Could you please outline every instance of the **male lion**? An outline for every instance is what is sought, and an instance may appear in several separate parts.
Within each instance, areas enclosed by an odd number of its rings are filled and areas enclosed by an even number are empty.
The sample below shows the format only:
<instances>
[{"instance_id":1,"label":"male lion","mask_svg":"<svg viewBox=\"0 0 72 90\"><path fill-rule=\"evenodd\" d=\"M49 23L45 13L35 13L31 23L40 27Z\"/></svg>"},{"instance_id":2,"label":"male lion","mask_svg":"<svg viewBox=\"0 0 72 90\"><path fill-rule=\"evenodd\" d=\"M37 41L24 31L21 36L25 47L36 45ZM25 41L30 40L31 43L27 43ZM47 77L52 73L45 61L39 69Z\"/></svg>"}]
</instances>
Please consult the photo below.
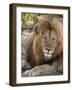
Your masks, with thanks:
<instances>
[{"instance_id":1,"label":"male lion","mask_svg":"<svg viewBox=\"0 0 72 90\"><path fill-rule=\"evenodd\" d=\"M30 64L32 69L28 70L26 70L23 74L23 76L31 76L46 75L51 75L61 73L63 72L63 54L62 56L63 52L63 37L62 33L63 31L62 18L58 17L60 16L52 15L40 15L42 16L38 17L38 21L35 26L34 29L33 33L30 36L27 41L26 47L27 51L26 61Z\"/></svg>"}]
</instances>

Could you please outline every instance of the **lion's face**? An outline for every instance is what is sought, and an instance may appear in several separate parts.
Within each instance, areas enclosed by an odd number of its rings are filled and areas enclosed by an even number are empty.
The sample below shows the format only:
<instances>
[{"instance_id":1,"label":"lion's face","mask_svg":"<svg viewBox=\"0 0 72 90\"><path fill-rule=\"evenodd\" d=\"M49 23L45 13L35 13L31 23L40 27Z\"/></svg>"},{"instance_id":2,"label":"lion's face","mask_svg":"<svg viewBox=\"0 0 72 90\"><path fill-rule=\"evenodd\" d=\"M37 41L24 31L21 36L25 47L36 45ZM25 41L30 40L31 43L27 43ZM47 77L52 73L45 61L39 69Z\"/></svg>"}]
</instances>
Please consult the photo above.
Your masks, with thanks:
<instances>
[{"instance_id":1,"label":"lion's face","mask_svg":"<svg viewBox=\"0 0 72 90\"><path fill-rule=\"evenodd\" d=\"M41 41L42 43L42 50L46 60L52 59L51 58L52 56L55 51L55 50L57 46L57 34L53 31L55 30L51 30L49 31L48 31L44 33L43 34Z\"/></svg>"}]
</instances>

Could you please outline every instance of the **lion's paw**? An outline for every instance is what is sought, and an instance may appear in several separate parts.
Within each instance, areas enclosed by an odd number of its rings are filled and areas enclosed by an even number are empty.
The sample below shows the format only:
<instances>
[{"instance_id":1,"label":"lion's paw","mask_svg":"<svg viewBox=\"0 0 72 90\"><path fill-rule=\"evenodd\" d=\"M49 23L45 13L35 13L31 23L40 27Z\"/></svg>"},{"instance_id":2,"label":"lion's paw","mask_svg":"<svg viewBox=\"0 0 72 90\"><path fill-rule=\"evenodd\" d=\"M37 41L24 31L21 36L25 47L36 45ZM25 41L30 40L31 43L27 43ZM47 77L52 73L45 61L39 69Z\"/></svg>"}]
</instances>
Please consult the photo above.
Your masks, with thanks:
<instances>
[{"instance_id":1,"label":"lion's paw","mask_svg":"<svg viewBox=\"0 0 72 90\"><path fill-rule=\"evenodd\" d=\"M32 76L32 70L26 70L23 74L22 76L26 77L31 76Z\"/></svg>"},{"instance_id":2,"label":"lion's paw","mask_svg":"<svg viewBox=\"0 0 72 90\"><path fill-rule=\"evenodd\" d=\"M34 69L26 70L23 74L24 77L33 76L37 76L41 75L41 74L40 70L39 72L37 68L32 68Z\"/></svg>"}]
</instances>

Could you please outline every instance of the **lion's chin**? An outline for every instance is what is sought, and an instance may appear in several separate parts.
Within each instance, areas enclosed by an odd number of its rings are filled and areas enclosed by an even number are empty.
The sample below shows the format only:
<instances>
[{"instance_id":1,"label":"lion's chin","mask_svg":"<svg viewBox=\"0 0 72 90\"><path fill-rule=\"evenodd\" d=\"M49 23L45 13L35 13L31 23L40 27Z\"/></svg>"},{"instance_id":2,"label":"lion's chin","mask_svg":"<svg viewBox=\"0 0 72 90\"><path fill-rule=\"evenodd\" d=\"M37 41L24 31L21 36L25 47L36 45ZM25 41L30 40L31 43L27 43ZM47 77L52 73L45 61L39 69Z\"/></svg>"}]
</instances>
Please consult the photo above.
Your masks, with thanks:
<instances>
[{"instance_id":1,"label":"lion's chin","mask_svg":"<svg viewBox=\"0 0 72 90\"><path fill-rule=\"evenodd\" d=\"M51 54L44 54L46 60L50 60L52 56Z\"/></svg>"}]
</instances>

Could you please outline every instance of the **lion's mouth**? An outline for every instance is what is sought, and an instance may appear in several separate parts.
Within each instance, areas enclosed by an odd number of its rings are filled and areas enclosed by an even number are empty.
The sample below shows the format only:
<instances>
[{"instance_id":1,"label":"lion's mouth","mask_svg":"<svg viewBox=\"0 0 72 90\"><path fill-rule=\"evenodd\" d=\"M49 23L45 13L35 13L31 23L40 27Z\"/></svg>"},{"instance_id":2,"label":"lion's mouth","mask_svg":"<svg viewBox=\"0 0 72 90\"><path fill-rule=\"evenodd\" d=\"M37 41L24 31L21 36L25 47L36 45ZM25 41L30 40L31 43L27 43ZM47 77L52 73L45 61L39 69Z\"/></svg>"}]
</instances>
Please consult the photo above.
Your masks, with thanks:
<instances>
[{"instance_id":1,"label":"lion's mouth","mask_svg":"<svg viewBox=\"0 0 72 90\"><path fill-rule=\"evenodd\" d=\"M44 53L44 55L46 59L47 60L51 59L52 55L53 54Z\"/></svg>"},{"instance_id":2,"label":"lion's mouth","mask_svg":"<svg viewBox=\"0 0 72 90\"><path fill-rule=\"evenodd\" d=\"M53 50L49 51L45 50L43 52L46 60L50 60L54 51Z\"/></svg>"}]
</instances>

